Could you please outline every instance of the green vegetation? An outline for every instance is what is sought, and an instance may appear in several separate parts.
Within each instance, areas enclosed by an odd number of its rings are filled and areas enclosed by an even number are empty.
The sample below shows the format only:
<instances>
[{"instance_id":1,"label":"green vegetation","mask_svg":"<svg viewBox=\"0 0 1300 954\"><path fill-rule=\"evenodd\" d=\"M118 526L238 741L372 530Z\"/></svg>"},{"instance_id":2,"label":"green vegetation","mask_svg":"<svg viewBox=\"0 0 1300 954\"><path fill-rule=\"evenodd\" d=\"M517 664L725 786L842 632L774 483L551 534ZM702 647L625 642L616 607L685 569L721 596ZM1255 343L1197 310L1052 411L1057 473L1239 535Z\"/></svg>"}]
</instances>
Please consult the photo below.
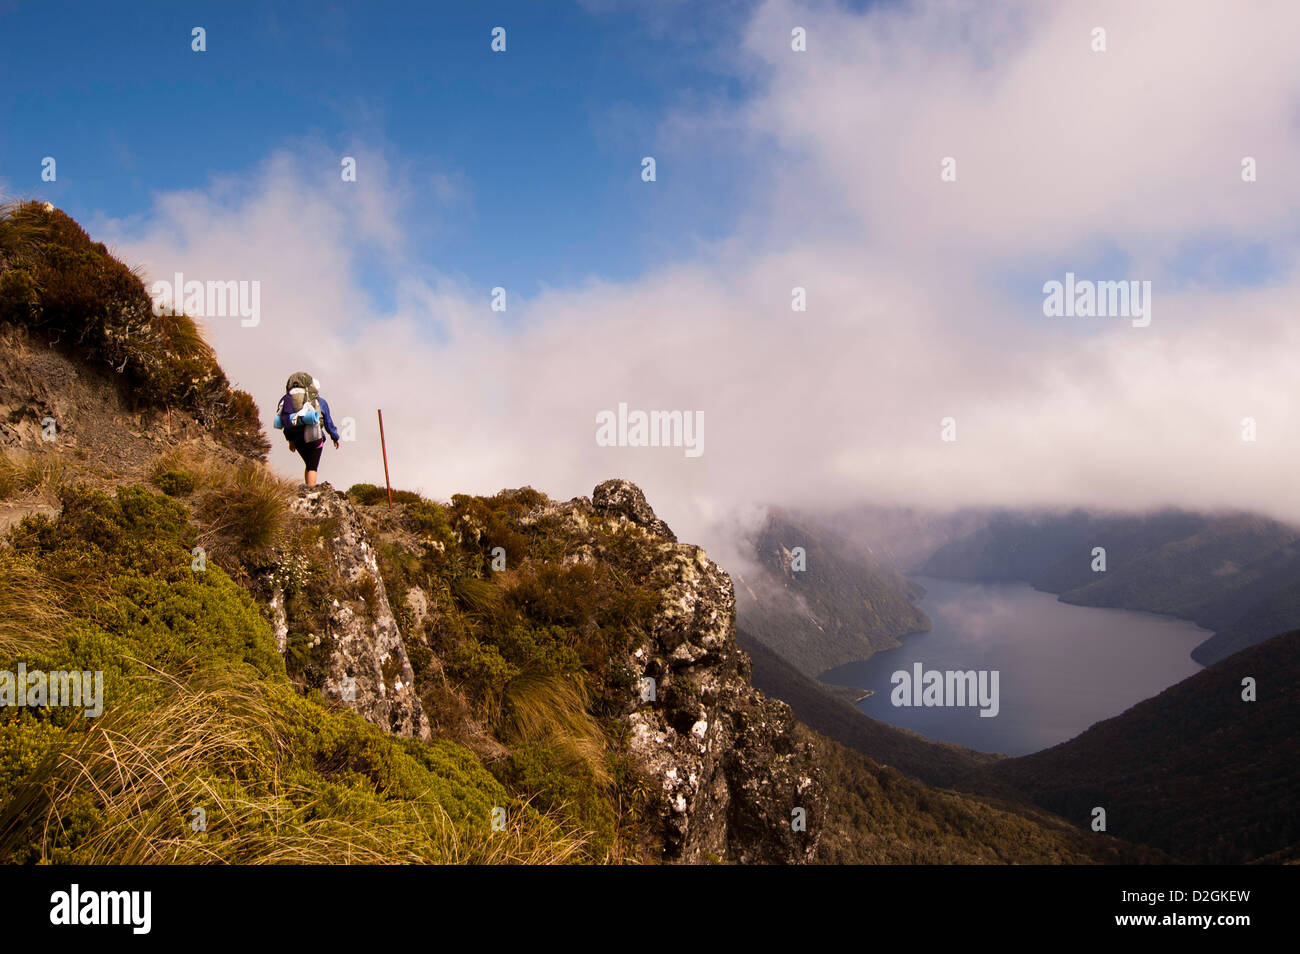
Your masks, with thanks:
<instances>
[{"instance_id":1,"label":"green vegetation","mask_svg":"<svg viewBox=\"0 0 1300 954\"><path fill-rule=\"evenodd\" d=\"M825 738L819 742L820 763L829 795L827 829L820 843L818 862L840 864L1031 864L1156 863L1167 861L1160 853L1089 832L1075 830L1044 812L1035 813L1022 806L931 788Z\"/></svg>"},{"instance_id":2,"label":"green vegetation","mask_svg":"<svg viewBox=\"0 0 1300 954\"><path fill-rule=\"evenodd\" d=\"M259 463L246 460L235 468L216 470L216 478L208 481L201 492L197 512L205 527L201 541L231 573L244 568L261 568L270 564L274 547L284 539L288 525L289 486Z\"/></svg>"},{"instance_id":3,"label":"green vegetation","mask_svg":"<svg viewBox=\"0 0 1300 954\"><path fill-rule=\"evenodd\" d=\"M190 567L198 535L183 505L142 488L121 488L114 497L74 486L63 491L60 518L30 517L12 531L10 548L0 552L0 669L103 671L104 714L96 720L69 708L0 709L0 862L254 862L565 861L582 845L536 809L511 796L469 751L449 740L428 744L392 738L348 711L332 709L292 688L268 626L250 596L216 565L198 573ZM497 805L506 809L506 831L492 831L490 814Z\"/></svg>"},{"instance_id":4,"label":"green vegetation","mask_svg":"<svg viewBox=\"0 0 1300 954\"><path fill-rule=\"evenodd\" d=\"M634 856L644 833L637 827L649 793L626 765L620 713L629 692L623 656L649 625L659 601L659 584L649 576L643 543L628 544L627 534L598 519L581 526L533 515L548 498L529 488L483 497L456 495L448 507L422 499L408 500L399 507L400 536L385 533L381 520L370 520L388 596L402 627L423 705L436 725L487 727L500 754L488 766L514 793L566 819L570 830L584 834L592 861ZM416 589L427 603L418 614L406 596ZM386 494L374 513L386 513ZM571 559L585 553L599 558Z\"/></svg>"},{"instance_id":5,"label":"green vegetation","mask_svg":"<svg viewBox=\"0 0 1300 954\"><path fill-rule=\"evenodd\" d=\"M184 469L168 469L155 472L152 477L152 482L168 496L175 497L188 495L194 490L197 484L196 475Z\"/></svg>"},{"instance_id":6,"label":"green vegetation","mask_svg":"<svg viewBox=\"0 0 1300 954\"><path fill-rule=\"evenodd\" d=\"M57 502L61 490L68 479L69 467L67 459L55 450L41 453L21 453L12 458L0 453L0 500L21 496L27 496L51 503Z\"/></svg>"},{"instance_id":7,"label":"green vegetation","mask_svg":"<svg viewBox=\"0 0 1300 954\"><path fill-rule=\"evenodd\" d=\"M133 405L186 410L232 448L259 458L270 448L262 432L257 407L250 395L233 389L193 319L184 315L156 316L140 275L113 257L103 243L93 242L77 223L59 210L47 211L41 203L25 202L0 208L0 324L14 325L96 367L116 375L123 397Z\"/></svg>"},{"instance_id":8,"label":"green vegetation","mask_svg":"<svg viewBox=\"0 0 1300 954\"><path fill-rule=\"evenodd\" d=\"M360 483L354 485L346 491L347 496L355 503L370 506L380 504L387 504L388 494L386 489L369 483ZM416 503L422 499L418 493L402 490L393 490L392 495L393 503Z\"/></svg>"}]
</instances>

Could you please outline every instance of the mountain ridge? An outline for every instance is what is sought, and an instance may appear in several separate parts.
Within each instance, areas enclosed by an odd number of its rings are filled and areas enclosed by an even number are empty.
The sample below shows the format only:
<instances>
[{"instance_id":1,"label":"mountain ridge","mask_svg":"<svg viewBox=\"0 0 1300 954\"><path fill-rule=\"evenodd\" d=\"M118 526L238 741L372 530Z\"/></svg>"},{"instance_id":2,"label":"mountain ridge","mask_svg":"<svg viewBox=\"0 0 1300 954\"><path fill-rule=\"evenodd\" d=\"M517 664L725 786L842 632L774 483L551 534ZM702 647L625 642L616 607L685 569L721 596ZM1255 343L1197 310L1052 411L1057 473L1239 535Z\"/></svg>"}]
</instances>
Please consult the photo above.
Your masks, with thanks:
<instances>
[{"instance_id":1,"label":"mountain ridge","mask_svg":"<svg viewBox=\"0 0 1300 954\"><path fill-rule=\"evenodd\" d=\"M255 403L232 387L195 323L183 315L153 316L141 280L63 213L28 202L0 215L0 333L12 344L0 358L0 416L5 422L0 491L18 518L0 545L0 666L105 671L109 705L102 725L51 707L0 712L0 860L11 863L414 862L1143 862L1164 858L1152 849L1085 835L1030 804L932 788L815 733L751 685L749 656L737 645L733 582L700 548L679 542L632 483L606 480L588 497L559 503L528 487L438 502L399 489L391 511L375 486L296 488L270 473Z\"/></svg>"},{"instance_id":2,"label":"mountain ridge","mask_svg":"<svg viewBox=\"0 0 1300 954\"><path fill-rule=\"evenodd\" d=\"M1075 738L1043 751L985 766L956 785L963 790L1027 796L1041 806L1083 825L1095 807L1106 808L1108 831L1196 862L1219 864L1255 861L1273 855L1295 858L1300 847L1300 812L1295 803L1300 780L1300 630L1296 629L1240 651L1110 719L1095 724ZM1246 679L1254 680L1256 701L1246 701Z\"/></svg>"}]
</instances>

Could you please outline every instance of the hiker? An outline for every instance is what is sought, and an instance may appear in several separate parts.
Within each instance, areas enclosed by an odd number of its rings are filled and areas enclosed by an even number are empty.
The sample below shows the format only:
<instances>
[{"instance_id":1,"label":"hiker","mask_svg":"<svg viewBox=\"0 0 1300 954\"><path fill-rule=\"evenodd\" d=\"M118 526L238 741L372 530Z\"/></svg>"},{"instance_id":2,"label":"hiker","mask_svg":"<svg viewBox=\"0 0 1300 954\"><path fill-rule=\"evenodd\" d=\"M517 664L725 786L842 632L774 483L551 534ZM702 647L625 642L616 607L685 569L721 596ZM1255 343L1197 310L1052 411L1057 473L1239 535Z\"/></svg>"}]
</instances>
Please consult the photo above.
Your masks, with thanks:
<instances>
[{"instance_id":1,"label":"hiker","mask_svg":"<svg viewBox=\"0 0 1300 954\"><path fill-rule=\"evenodd\" d=\"M328 402L319 394L320 384L309 372L297 372L290 376L286 384L286 393L280 398L273 423L274 428L283 430L291 453L295 451L301 456L305 466L304 483L308 486L316 486L317 474L327 432L337 450L340 446L339 434L332 419Z\"/></svg>"}]
</instances>

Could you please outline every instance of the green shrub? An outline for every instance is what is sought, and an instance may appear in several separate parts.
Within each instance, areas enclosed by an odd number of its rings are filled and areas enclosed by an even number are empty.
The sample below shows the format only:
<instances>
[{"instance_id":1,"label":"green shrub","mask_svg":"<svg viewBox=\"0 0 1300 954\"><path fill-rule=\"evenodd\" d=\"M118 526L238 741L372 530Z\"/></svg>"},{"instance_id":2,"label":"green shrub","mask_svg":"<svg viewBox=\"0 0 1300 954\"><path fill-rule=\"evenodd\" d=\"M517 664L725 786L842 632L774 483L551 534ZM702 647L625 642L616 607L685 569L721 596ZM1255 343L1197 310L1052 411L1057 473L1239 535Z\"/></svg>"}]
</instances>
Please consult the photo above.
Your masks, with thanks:
<instances>
[{"instance_id":1,"label":"green shrub","mask_svg":"<svg viewBox=\"0 0 1300 954\"><path fill-rule=\"evenodd\" d=\"M506 660L496 645L470 636L456 642L446 653L444 661L448 675L462 686L473 698L494 710L509 683L521 674L522 670L516 665Z\"/></svg>"},{"instance_id":2,"label":"green shrub","mask_svg":"<svg viewBox=\"0 0 1300 954\"><path fill-rule=\"evenodd\" d=\"M66 487L60 492L61 514L54 520L42 515L27 518L10 532L14 551L38 556L47 572L68 586L74 598L85 588L88 598L104 597L104 590L97 586L113 575L131 571L143 574L158 574L182 580L191 569L197 534L189 522L189 512L180 504L140 487L120 487L114 497L79 485Z\"/></svg>"},{"instance_id":3,"label":"green shrub","mask_svg":"<svg viewBox=\"0 0 1300 954\"><path fill-rule=\"evenodd\" d=\"M347 490L347 496L355 503L365 506L386 505L388 501L388 493L386 488L368 483L357 483ZM416 492L403 490L392 490L392 499L395 504L410 504L423 502L423 498Z\"/></svg>"},{"instance_id":4,"label":"green shrub","mask_svg":"<svg viewBox=\"0 0 1300 954\"><path fill-rule=\"evenodd\" d=\"M196 475L186 470L175 469L156 474L152 478L155 485L167 495L173 497L189 495L195 489L197 482Z\"/></svg>"},{"instance_id":5,"label":"green shrub","mask_svg":"<svg viewBox=\"0 0 1300 954\"><path fill-rule=\"evenodd\" d=\"M415 533L425 535L444 543L450 541L451 531L444 510L438 504L420 499L407 503L402 510L406 523Z\"/></svg>"},{"instance_id":6,"label":"green shrub","mask_svg":"<svg viewBox=\"0 0 1300 954\"><path fill-rule=\"evenodd\" d=\"M538 808L555 813L566 819L570 830L583 833L586 840L586 856L593 860L603 860L615 843L618 831L617 810L598 779L594 777L585 763L575 761L560 747L526 743L516 748L509 757L494 767L499 777L515 791L527 793Z\"/></svg>"},{"instance_id":7,"label":"green shrub","mask_svg":"<svg viewBox=\"0 0 1300 954\"><path fill-rule=\"evenodd\" d=\"M40 294L35 282L27 271L15 268L0 273L0 322L20 326L26 326L38 323L40 319Z\"/></svg>"}]
</instances>

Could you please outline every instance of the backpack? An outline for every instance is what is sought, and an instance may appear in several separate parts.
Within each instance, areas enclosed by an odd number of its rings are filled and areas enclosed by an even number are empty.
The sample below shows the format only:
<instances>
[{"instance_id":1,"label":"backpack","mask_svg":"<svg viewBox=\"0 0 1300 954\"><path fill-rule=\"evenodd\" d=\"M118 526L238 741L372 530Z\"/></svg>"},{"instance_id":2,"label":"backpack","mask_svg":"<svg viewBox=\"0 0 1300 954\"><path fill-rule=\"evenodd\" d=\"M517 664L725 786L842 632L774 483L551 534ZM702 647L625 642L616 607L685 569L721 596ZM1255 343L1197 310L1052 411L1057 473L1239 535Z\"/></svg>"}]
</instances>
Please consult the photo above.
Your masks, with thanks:
<instances>
[{"instance_id":1,"label":"backpack","mask_svg":"<svg viewBox=\"0 0 1300 954\"><path fill-rule=\"evenodd\" d=\"M281 403L280 425L290 441L307 445L313 444L323 439L322 417L319 400L318 384L311 374L306 372L297 372L290 376L286 384L286 393Z\"/></svg>"}]
</instances>

